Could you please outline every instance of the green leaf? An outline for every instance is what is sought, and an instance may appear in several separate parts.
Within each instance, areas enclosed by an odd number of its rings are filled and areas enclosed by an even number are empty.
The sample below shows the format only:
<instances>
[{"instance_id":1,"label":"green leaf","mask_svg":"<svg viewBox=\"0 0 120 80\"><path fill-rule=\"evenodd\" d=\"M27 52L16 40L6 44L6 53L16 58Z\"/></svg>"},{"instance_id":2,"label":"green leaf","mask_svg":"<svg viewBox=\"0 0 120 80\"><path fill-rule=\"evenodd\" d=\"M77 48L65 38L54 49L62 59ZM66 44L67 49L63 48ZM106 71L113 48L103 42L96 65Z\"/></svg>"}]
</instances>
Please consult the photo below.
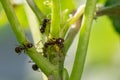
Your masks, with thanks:
<instances>
[{"instance_id":1,"label":"green leaf","mask_svg":"<svg viewBox=\"0 0 120 80\"><path fill-rule=\"evenodd\" d=\"M114 26L114 28L120 35L120 16L115 16L113 17L114 16L110 17L111 20Z\"/></svg>"},{"instance_id":2,"label":"green leaf","mask_svg":"<svg viewBox=\"0 0 120 80\"><path fill-rule=\"evenodd\" d=\"M114 28L116 31L117 32L120 34L120 16L110 16L110 18L114 26ZM120 2L120 0L107 0L106 5L104 6L114 5L115 4L119 4Z\"/></svg>"}]
</instances>

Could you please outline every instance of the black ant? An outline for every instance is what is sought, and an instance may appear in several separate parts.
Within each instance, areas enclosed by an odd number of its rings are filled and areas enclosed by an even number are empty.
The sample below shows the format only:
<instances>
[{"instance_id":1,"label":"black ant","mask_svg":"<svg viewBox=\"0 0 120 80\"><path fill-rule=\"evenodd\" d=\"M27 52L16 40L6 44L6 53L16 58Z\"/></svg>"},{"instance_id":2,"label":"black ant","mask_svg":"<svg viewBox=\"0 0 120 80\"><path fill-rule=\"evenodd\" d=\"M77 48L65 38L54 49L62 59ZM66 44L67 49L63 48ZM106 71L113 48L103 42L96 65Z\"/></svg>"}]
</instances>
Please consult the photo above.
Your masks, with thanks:
<instances>
[{"instance_id":1,"label":"black ant","mask_svg":"<svg viewBox=\"0 0 120 80\"><path fill-rule=\"evenodd\" d=\"M28 43L25 45L24 46L26 49L34 47L33 46L33 44L32 43Z\"/></svg>"},{"instance_id":2,"label":"black ant","mask_svg":"<svg viewBox=\"0 0 120 80\"><path fill-rule=\"evenodd\" d=\"M19 46L15 48L15 52L19 54L19 56L24 49L23 47Z\"/></svg>"},{"instance_id":3,"label":"black ant","mask_svg":"<svg viewBox=\"0 0 120 80\"><path fill-rule=\"evenodd\" d=\"M64 46L63 41L64 43L64 39L60 38L55 39L54 37L53 40L54 41L51 41L45 42L44 47L46 48L50 45L55 45L56 44L61 48L65 47Z\"/></svg>"},{"instance_id":4,"label":"black ant","mask_svg":"<svg viewBox=\"0 0 120 80\"><path fill-rule=\"evenodd\" d=\"M45 32L45 30L47 23L51 20L46 18L43 20L43 21L42 25L40 29L40 32L43 33Z\"/></svg>"},{"instance_id":5,"label":"black ant","mask_svg":"<svg viewBox=\"0 0 120 80\"><path fill-rule=\"evenodd\" d=\"M33 47L33 44L32 43L28 43L25 45L24 43L22 48L22 46L19 46L15 48L15 52L19 54L20 55L23 50L25 52L26 49Z\"/></svg>"},{"instance_id":6,"label":"black ant","mask_svg":"<svg viewBox=\"0 0 120 80\"><path fill-rule=\"evenodd\" d=\"M34 71L38 71L39 67L35 64L34 65L33 63L32 68Z\"/></svg>"},{"instance_id":7,"label":"black ant","mask_svg":"<svg viewBox=\"0 0 120 80\"><path fill-rule=\"evenodd\" d=\"M35 71L39 71L39 66L38 68L37 64L34 63L35 64L32 64L32 69ZM29 61L29 63L33 63L33 62L34 61Z\"/></svg>"}]
</instances>

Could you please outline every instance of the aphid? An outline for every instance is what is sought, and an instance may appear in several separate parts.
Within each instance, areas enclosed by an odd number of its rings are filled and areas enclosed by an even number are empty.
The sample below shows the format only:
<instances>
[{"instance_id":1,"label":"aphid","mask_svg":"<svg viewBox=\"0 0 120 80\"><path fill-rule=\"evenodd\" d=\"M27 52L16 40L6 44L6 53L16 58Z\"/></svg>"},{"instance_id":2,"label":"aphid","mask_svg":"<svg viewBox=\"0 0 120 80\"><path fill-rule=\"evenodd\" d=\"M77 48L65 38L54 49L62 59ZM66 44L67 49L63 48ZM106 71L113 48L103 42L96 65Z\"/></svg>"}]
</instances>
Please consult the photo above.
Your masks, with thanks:
<instances>
[{"instance_id":1,"label":"aphid","mask_svg":"<svg viewBox=\"0 0 120 80\"><path fill-rule=\"evenodd\" d=\"M51 20L46 18L43 20L43 21L42 25L40 29L40 32L43 33L45 32L45 30L47 23Z\"/></svg>"},{"instance_id":2,"label":"aphid","mask_svg":"<svg viewBox=\"0 0 120 80\"><path fill-rule=\"evenodd\" d=\"M38 71L39 67L35 64L34 65L33 63L32 68L34 71Z\"/></svg>"},{"instance_id":3,"label":"aphid","mask_svg":"<svg viewBox=\"0 0 120 80\"><path fill-rule=\"evenodd\" d=\"M51 41L45 42L44 47L46 48L50 45L55 45L55 44L59 46L61 48L65 47L64 46L63 41L64 43L64 39L60 38L56 39L52 38L54 39Z\"/></svg>"}]
</instances>

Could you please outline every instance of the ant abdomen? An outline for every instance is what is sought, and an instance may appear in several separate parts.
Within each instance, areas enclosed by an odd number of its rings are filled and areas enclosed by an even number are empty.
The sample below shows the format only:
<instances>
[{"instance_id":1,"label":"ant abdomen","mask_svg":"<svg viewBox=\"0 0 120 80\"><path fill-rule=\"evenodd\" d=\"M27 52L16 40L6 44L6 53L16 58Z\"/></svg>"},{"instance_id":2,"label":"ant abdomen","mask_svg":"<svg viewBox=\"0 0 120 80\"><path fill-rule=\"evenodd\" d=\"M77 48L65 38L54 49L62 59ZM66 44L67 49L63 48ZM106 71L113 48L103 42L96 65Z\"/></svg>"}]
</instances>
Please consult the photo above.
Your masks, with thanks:
<instances>
[{"instance_id":1,"label":"ant abdomen","mask_svg":"<svg viewBox=\"0 0 120 80\"><path fill-rule=\"evenodd\" d=\"M32 68L34 71L38 71L39 67L35 64L34 65L33 63Z\"/></svg>"},{"instance_id":2,"label":"ant abdomen","mask_svg":"<svg viewBox=\"0 0 120 80\"><path fill-rule=\"evenodd\" d=\"M25 49L20 46L19 46L15 48L15 52L19 54L21 54L22 50L23 50Z\"/></svg>"}]
</instances>

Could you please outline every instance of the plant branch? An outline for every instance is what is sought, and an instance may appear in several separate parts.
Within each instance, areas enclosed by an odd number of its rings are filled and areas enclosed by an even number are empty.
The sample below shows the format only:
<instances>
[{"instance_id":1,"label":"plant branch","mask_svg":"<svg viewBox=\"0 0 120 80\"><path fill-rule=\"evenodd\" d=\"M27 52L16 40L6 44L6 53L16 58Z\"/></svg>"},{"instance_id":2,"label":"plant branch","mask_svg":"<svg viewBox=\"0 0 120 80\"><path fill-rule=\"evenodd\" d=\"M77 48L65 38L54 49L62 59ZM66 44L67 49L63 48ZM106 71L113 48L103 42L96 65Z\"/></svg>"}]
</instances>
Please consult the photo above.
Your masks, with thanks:
<instances>
[{"instance_id":1,"label":"plant branch","mask_svg":"<svg viewBox=\"0 0 120 80\"><path fill-rule=\"evenodd\" d=\"M6 13L6 14L11 25L11 27L15 33L15 35L18 41L21 45L25 42L27 42L27 40L25 36L24 31L23 31L21 27L20 29L21 26L15 14L14 13L13 7L10 5L10 1L8 0L0 0Z\"/></svg>"},{"instance_id":2,"label":"plant branch","mask_svg":"<svg viewBox=\"0 0 120 80\"><path fill-rule=\"evenodd\" d=\"M55 37L56 39L59 35L60 25L60 18L61 20L60 13L60 0L52 0L52 15L51 26L50 30L51 36Z\"/></svg>"},{"instance_id":3,"label":"plant branch","mask_svg":"<svg viewBox=\"0 0 120 80\"><path fill-rule=\"evenodd\" d=\"M52 75L54 75L55 73L55 76L58 70L57 67L51 64L48 60L49 59L44 58L41 54L36 51L35 48L32 48L26 51L27 53L31 58L38 66L39 68L40 66L40 68L47 76Z\"/></svg>"},{"instance_id":4,"label":"plant branch","mask_svg":"<svg viewBox=\"0 0 120 80\"><path fill-rule=\"evenodd\" d=\"M104 15L115 16L119 16L120 12L120 4L115 4L117 5L114 5L106 7L101 8L97 10L96 11L96 16L95 17L103 16ZM71 25L75 23L80 17L81 16L83 15L84 11L84 5L83 5L81 6L80 6L74 16L68 20L63 28L60 32L60 36L62 37L66 37L65 36L67 32L67 31Z\"/></svg>"},{"instance_id":5,"label":"plant branch","mask_svg":"<svg viewBox=\"0 0 120 80\"><path fill-rule=\"evenodd\" d=\"M101 8L96 11L96 17L102 16L103 15L107 15L111 16L115 15L116 16L120 16L120 4L116 4L116 5L109 6Z\"/></svg>"},{"instance_id":6,"label":"plant branch","mask_svg":"<svg viewBox=\"0 0 120 80\"><path fill-rule=\"evenodd\" d=\"M42 19L46 17L45 16L40 10L35 3L34 0L26 0L29 5L33 11L36 15L40 23L42 23Z\"/></svg>"},{"instance_id":7,"label":"plant branch","mask_svg":"<svg viewBox=\"0 0 120 80\"><path fill-rule=\"evenodd\" d=\"M84 9L85 6L83 5L81 6L80 6L76 12L73 17L68 20L61 31L60 36L64 38L70 26L76 22L76 20L77 22L79 18L83 15Z\"/></svg>"},{"instance_id":8,"label":"plant branch","mask_svg":"<svg viewBox=\"0 0 120 80\"><path fill-rule=\"evenodd\" d=\"M64 67L63 72L63 80L69 80L69 75L66 69Z\"/></svg>"},{"instance_id":9,"label":"plant branch","mask_svg":"<svg viewBox=\"0 0 120 80\"><path fill-rule=\"evenodd\" d=\"M78 32L81 26L82 18L82 17L75 23L75 27L70 29L69 33L68 33L64 43L65 47L64 46L64 50L65 56L67 52L74 39L76 36L76 35Z\"/></svg>"},{"instance_id":10,"label":"plant branch","mask_svg":"<svg viewBox=\"0 0 120 80\"><path fill-rule=\"evenodd\" d=\"M87 1L84 14L83 16L83 20L81 26L81 28L79 32L79 36L78 45L77 49L74 63L72 71L70 78L70 80L80 80L82 75L84 65L86 57L86 56L88 45L90 33L93 19L96 6L96 4L97 0L87 0Z\"/></svg>"},{"instance_id":11,"label":"plant branch","mask_svg":"<svg viewBox=\"0 0 120 80\"><path fill-rule=\"evenodd\" d=\"M11 5L9 0L0 0L2 4L7 16L10 23L13 31L16 36L17 39L20 44L22 45L26 43L29 43L25 36L25 35L20 25L13 9L12 5ZM39 66L37 67L41 67L40 68L47 76L52 75L56 75L57 71L58 73L58 68L52 64L45 58L39 53L38 53L34 47L30 48L24 51L29 55L29 57Z\"/></svg>"},{"instance_id":12,"label":"plant branch","mask_svg":"<svg viewBox=\"0 0 120 80\"><path fill-rule=\"evenodd\" d=\"M35 14L33 12L30 8L28 4L27 3L26 1L24 6L28 20L30 29L34 43L35 44L36 44L40 41L42 41L42 36L39 29L39 23L36 18ZM42 47L42 44L41 45Z\"/></svg>"},{"instance_id":13,"label":"plant branch","mask_svg":"<svg viewBox=\"0 0 120 80\"><path fill-rule=\"evenodd\" d=\"M118 4L110 6L102 8L101 8L97 10L96 11L96 17L102 16L105 15L115 16L119 16L120 12L120 5ZM77 27L71 29L68 33L68 34L64 43L65 44L65 48L64 49L65 53L67 53L67 51L69 48L69 47L74 39L74 38L77 33L79 29L80 25L79 23L82 23L78 21L77 23L79 24L75 26ZM76 11L79 13L74 14L77 16L73 16L68 22L68 23L65 24L68 25L69 23L69 27L71 25L78 20L79 16L83 15L84 10L84 6L79 9L83 9L82 10L81 12L78 8L79 11ZM66 29L66 31L68 27L67 25Z\"/></svg>"}]
</instances>

